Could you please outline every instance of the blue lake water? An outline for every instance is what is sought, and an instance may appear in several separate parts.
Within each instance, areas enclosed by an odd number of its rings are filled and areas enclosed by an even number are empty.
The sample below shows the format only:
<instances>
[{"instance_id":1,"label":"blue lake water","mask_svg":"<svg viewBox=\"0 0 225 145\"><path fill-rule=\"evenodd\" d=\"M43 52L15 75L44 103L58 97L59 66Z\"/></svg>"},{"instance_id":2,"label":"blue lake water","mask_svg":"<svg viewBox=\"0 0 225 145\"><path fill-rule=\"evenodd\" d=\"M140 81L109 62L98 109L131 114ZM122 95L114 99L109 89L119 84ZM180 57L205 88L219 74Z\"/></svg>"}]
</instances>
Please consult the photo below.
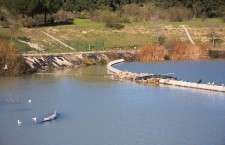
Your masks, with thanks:
<instances>
[{"instance_id":1,"label":"blue lake water","mask_svg":"<svg viewBox=\"0 0 225 145\"><path fill-rule=\"evenodd\" d=\"M8 78L0 78L0 145L105 145L221 145L225 144L225 93L214 92L174 87L169 87L149 86L126 81L112 81L106 76L106 66L92 66L77 69L58 71L53 74L34 75ZM117 65L114 67L136 72L152 72L156 74L172 73L177 77L184 79L196 81L201 78L204 82L213 81L219 84L225 82L225 61L221 60L215 61L194 61L151 63L126 63ZM58 119L48 123L34 123L31 118L37 116L39 121L55 111L60 115ZM16 124L18 119L24 122L19 126ZM31 99L32 103L26 102Z\"/></svg>"}]
</instances>

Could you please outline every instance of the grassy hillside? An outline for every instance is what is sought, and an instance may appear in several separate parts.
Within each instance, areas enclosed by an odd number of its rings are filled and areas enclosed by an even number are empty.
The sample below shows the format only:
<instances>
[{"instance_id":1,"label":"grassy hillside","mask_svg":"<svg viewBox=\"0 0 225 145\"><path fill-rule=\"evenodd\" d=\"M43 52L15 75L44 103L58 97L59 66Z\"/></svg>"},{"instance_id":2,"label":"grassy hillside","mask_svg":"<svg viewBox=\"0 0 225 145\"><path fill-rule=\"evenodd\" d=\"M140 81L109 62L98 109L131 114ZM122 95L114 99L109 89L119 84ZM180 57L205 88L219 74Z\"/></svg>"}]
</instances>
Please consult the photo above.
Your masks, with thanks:
<instances>
[{"instance_id":1,"label":"grassy hillside","mask_svg":"<svg viewBox=\"0 0 225 145\"><path fill-rule=\"evenodd\" d=\"M168 45L174 41L188 41L186 36L183 30L179 25L188 25L189 30L195 42L199 43L210 44L209 47L212 44L210 34L211 33L215 34L215 37L219 39L218 44L216 44L216 48L221 49L221 48L225 49L224 47L225 35L225 23L223 23L218 19L207 19L209 20L195 19L190 21L182 22L174 22L162 21L158 22L152 21L143 23L139 22L127 23L122 23L125 27L119 30L108 28L106 28L104 23L93 22L89 19L75 19L73 25L66 25L54 26L31 28L23 28L19 29L15 35L14 33L15 38L21 37L25 37L30 39L31 43L34 43L45 49L45 52L61 52L70 51L69 49L39 31L44 31L67 44L75 48L80 51L99 50L114 48L132 48L146 44L156 43L158 37L162 38L163 43L168 43ZM16 38L14 41L18 49L22 51L31 50L26 44L21 44ZM0 35L5 36L7 40L10 40L10 33L9 29L0 28Z\"/></svg>"},{"instance_id":2,"label":"grassy hillside","mask_svg":"<svg viewBox=\"0 0 225 145\"><path fill-rule=\"evenodd\" d=\"M25 52L33 50L26 44L22 43L15 37L14 36L18 34L14 34L9 30L11 29L4 28L0 28L0 37L6 41L6 42L10 42L12 41L17 49L22 52Z\"/></svg>"}]
</instances>

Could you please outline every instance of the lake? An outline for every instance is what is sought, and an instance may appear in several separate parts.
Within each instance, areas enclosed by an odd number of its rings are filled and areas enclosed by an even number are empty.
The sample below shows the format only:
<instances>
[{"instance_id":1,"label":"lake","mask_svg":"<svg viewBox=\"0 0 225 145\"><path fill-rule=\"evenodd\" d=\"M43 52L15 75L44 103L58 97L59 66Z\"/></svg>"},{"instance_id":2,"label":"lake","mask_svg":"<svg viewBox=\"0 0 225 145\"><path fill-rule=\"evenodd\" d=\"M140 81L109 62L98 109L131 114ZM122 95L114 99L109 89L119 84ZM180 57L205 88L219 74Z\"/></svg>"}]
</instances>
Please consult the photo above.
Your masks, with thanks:
<instances>
[{"instance_id":1,"label":"lake","mask_svg":"<svg viewBox=\"0 0 225 145\"><path fill-rule=\"evenodd\" d=\"M127 81L116 81L110 80L107 74L106 67L98 65L98 66L83 67L78 69L68 69L52 73L28 75L17 77L0 78L0 145L221 145L225 144L225 93L207 91L177 87L161 86L150 86ZM216 60L214 61L174 61L151 63L142 63L134 62L115 65L116 68L135 72L151 72L155 74L168 74L185 80L194 81L201 79L205 82L214 82L217 84L225 83L225 60ZM59 112L59 118L53 121L44 123L39 123L43 118L53 113L55 111ZM21 120L22 124L18 127L17 120ZM31 121L36 115L37 123ZM30 98L32 103L27 103Z\"/></svg>"}]
</instances>

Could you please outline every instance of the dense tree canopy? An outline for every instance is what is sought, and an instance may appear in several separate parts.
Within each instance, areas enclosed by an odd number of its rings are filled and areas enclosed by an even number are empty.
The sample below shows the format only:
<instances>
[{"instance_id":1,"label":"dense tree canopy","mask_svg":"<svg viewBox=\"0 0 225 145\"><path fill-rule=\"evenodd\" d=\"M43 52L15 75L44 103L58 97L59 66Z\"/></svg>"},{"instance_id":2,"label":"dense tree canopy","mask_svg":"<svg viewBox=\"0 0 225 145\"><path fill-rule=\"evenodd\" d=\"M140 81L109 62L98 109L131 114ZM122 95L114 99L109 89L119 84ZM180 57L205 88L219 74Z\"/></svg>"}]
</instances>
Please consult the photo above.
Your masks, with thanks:
<instances>
[{"instance_id":1,"label":"dense tree canopy","mask_svg":"<svg viewBox=\"0 0 225 145\"><path fill-rule=\"evenodd\" d=\"M0 0L0 5L8 9L11 13L16 15L16 14L24 16L32 16L32 17L37 14L44 14L45 16L45 24L47 19L47 14L55 13L56 12L60 9L64 9L64 10L73 12L82 11L84 10L92 12L93 10L100 9L104 7L108 7L109 9L113 11L120 10L123 5L130 4L138 4L139 6L143 6L148 3L150 3L156 7L160 8L161 9L167 9L171 7L184 7L192 11L194 17L200 17L204 16L211 17L219 17L223 14L225 13L225 0Z\"/></svg>"},{"instance_id":2,"label":"dense tree canopy","mask_svg":"<svg viewBox=\"0 0 225 145\"><path fill-rule=\"evenodd\" d=\"M37 5L36 12L39 13L44 13L45 17L45 24L47 24L47 14L50 13L54 13L58 11L61 7L63 3L63 1L61 0L39 0L39 4Z\"/></svg>"}]
</instances>

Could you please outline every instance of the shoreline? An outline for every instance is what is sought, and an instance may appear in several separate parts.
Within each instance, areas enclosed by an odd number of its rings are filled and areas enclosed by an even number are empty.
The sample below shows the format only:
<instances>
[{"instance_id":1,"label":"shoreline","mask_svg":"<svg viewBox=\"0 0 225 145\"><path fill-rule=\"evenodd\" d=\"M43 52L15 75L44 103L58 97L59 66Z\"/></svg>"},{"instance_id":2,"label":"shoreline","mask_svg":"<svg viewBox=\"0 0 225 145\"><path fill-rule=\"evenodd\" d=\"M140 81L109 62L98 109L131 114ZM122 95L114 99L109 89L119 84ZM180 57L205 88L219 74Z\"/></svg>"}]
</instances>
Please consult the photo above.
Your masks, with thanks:
<instances>
[{"instance_id":1,"label":"shoreline","mask_svg":"<svg viewBox=\"0 0 225 145\"><path fill-rule=\"evenodd\" d=\"M24 62L28 65L31 70L33 70L32 72L40 73L41 72L45 72L49 70L63 69L68 68L75 68L83 66L87 66L101 64L106 64L109 62L113 60L120 59L124 59L127 61L134 61L136 53L134 52L100 52L102 53L96 52L92 53L88 52L83 52L81 53L59 54L51 55L42 55L28 56L24 56Z\"/></svg>"},{"instance_id":2,"label":"shoreline","mask_svg":"<svg viewBox=\"0 0 225 145\"><path fill-rule=\"evenodd\" d=\"M107 64L107 69L110 73L112 75L111 78L117 80L129 80L140 83L145 84L161 84L171 86L182 87L196 89L212 91L220 92L225 93L225 87L224 85L218 86L220 85L208 84L201 84L202 80L196 83L194 82L184 81L180 79L167 75L160 75L148 73L135 73L126 71L122 71L112 67L113 65L124 62L126 60L121 59L119 60L112 61Z\"/></svg>"},{"instance_id":3,"label":"shoreline","mask_svg":"<svg viewBox=\"0 0 225 145\"><path fill-rule=\"evenodd\" d=\"M57 53L50 53L52 54L47 53L27 54L23 54L23 60L21 64L23 66L21 71L22 73L14 75L7 75L7 72L5 76L19 76L25 74L43 73L46 72L53 70L69 68L75 68L79 67L86 66L101 64L106 64L114 60L123 59L124 59L129 62L137 61L137 51L102 51L98 52L79 52ZM204 59L196 59L199 60L208 60L212 61L217 60L224 60L224 57L214 58L208 57L210 58ZM194 59L189 59L175 60L171 59L173 60L161 60L164 61L187 61L192 60ZM149 63L162 62L161 61L154 61L140 61L144 63ZM9 73L11 72L7 70Z\"/></svg>"}]
</instances>

